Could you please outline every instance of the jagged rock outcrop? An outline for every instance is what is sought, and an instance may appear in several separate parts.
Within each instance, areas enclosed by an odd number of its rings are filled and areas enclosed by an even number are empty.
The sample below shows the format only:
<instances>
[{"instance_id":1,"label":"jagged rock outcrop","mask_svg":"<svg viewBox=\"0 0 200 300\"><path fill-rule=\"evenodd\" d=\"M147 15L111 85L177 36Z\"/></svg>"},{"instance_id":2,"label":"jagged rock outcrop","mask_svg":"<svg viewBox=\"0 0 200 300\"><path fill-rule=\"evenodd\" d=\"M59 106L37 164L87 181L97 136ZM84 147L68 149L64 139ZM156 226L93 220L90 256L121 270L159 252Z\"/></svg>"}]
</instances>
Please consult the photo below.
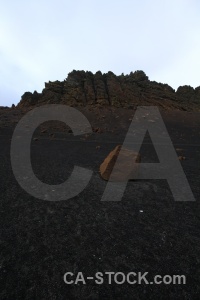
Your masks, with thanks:
<instances>
[{"instance_id":1,"label":"jagged rock outcrop","mask_svg":"<svg viewBox=\"0 0 200 300\"><path fill-rule=\"evenodd\" d=\"M200 108L200 86L195 89L189 86L181 86L176 91L168 85L149 80L147 75L142 71L138 71L132 72L128 75L121 74L120 76L115 75L113 72L103 73L99 71L94 74L88 71L77 71L73 70L64 81L57 81L45 83L45 87L41 93L34 92L34 93L27 92L23 94L21 100L17 106L20 108L52 103L53 104L65 104L73 106L83 106L95 104L104 105L109 105L119 107L134 107L138 105L156 105L167 109L170 108L174 108L186 110L195 110Z\"/></svg>"},{"instance_id":2,"label":"jagged rock outcrop","mask_svg":"<svg viewBox=\"0 0 200 300\"><path fill-rule=\"evenodd\" d=\"M200 87L195 88L195 89L190 86L186 85L184 86L180 86L177 90L176 95L177 93L178 97L182 99L182 101L188 102L192 104L193 103L199 103L200 105Z\"/></svg>"}]
</instances>

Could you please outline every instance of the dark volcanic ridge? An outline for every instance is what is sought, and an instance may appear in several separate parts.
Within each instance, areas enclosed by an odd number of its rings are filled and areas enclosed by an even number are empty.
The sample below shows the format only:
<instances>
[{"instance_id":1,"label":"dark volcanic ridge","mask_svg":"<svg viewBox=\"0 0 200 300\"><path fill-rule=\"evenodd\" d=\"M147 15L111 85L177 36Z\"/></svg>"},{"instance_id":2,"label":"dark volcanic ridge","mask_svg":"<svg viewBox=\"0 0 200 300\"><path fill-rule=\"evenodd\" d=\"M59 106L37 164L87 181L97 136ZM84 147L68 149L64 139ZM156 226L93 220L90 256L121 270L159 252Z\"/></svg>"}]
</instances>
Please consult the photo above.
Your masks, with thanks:
<instances>
[{"instance_id":1,"label":"dark volcanic ridge","mask_svg":"<svg viewBox=\"0 0 200 300\"><path fill-rule=\"evenodd\" d=\"M132 72L128 75L121 74L119 77L110 71L103 74L100 70L94 74L89 71L79 71L73 70L64 81L57 81L45 83L45 87L40 94L36 90L34 93L26 92L22 95L21 99L16 108L28 108L45 104L64 104L72 106L83 106L92 105L111 106L125 108L134 108L139 105L155 105L167 110L172 109L191 111L200 111L200 86L194 89L190 86L180 86L176 91L171 87L168 84L158 83L154 81L150 81L143 71L138 71Z\"/></svg>"}]
</instances>

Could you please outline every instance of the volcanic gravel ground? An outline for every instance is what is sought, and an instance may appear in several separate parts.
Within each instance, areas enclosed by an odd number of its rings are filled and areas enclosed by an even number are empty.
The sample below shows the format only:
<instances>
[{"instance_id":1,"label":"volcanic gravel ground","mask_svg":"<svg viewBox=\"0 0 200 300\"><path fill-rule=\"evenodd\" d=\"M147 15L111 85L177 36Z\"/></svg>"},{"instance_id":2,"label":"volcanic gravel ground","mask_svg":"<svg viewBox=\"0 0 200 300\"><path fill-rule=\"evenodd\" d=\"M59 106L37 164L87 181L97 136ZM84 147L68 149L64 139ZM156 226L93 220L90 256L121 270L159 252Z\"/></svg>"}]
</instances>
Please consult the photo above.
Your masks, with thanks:
<instances>
[{"instance_id":1,"label":"volcanic gravel ground","mask_svg":"<svg viewBox=\"0 0 200 300\"><path fill-rule=\"evenodd\" d=\"M93 112L84 112L88 117L92 125L104 129L102 133L93 133L88 136L74 136L68 132L68 127L59 123L45 124L35 131L31 146L31 159L34 172L41 181L50 184L58 184L64 182L70 175L75 165L93 170L93 176L84 191L72 199L54 202L36 199L21 188L13 174L10 159L10 145L14 127L22 115L19 112L17 120L12 119L10 114L7 118L1 117L0 140L0 170L1 174L0 189L1 197L0 206L1 222L0 241L0 299L59 299L199 299L200 289L200 184L200 118L198 113L176 112L161 112L177 154L184 156L185 160L180 161L196 200L195 202L176 202L166 180L143 180L129 181L122 200L118 202L113 201L103 202L101 198L107 183L100 178L99 166L114 147L123 142L133 111L117 110L112 113L105 109L99 112L100 120L96 120ZM86 276L94 276L96 272L122 272L126 274L130 272L149 272L147 278L151 282L155 275L186 275L186 285L160 284L116 284L112 279L112 284L108 284L108 277L104 276L104 284L97 284ZM142 162L158 162L157 155L147 133L141 149ZM63 278L66 272L74 273L74 281L78 272L82 272L87 284L65 284ZM9 115L4 110L1 116Z\"/></svg>"}]
</instances>

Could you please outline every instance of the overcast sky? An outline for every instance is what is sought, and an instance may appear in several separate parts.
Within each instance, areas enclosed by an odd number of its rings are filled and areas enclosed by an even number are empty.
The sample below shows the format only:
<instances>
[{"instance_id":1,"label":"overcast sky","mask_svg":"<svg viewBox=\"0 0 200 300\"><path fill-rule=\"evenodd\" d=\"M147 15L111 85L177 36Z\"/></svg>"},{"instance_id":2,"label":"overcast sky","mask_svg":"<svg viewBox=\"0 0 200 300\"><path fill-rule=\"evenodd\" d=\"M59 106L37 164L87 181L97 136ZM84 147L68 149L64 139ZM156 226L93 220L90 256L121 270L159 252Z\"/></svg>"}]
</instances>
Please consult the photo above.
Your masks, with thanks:
<instances>
[{"instance_id":1,"label":"overcast sky","mask_svg":"<svg viewBox=\"0 0 200 300\"><path fill-rule=\"evenodd\" d=\"M40 93L44 87L44 82L59 80L64 80L73 69L90 71L95 72L99 70L103 72L111 71L118 75L122 73L127 74L136 70L143 70L151 80L169 84L176 89L180 85L200 86L200 0L79 0L4 0L0 0L0 105L9 106L13 103L17 104L24 92L36 90Z\"/></svg>"}]
</instances>

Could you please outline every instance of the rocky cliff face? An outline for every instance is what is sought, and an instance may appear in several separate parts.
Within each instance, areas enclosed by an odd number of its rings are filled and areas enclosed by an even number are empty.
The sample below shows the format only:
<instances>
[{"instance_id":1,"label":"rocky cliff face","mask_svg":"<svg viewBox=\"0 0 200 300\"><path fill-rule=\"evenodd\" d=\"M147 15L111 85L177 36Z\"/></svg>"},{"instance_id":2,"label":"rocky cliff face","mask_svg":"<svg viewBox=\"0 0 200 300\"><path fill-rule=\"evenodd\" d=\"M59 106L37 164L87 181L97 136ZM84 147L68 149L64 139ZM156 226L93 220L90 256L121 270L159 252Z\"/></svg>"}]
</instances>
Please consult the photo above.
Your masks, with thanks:
<instances>
[{"instance_id":1,"label":"rocky cliff face","mask_svg":"<svg viewBox=\"0 0 200 300\"><path fill-rule=\"evenodd\" d=\"M45 87L41 93L34 92L34 93L27 92L22 95L21 100L17 106L19 108L23 108L32 106L36 106L44 104L65 104L73 106L83 106L95 104L106 106L111 106L133 108L139 105L154 105L162 107L166 109L175 108L185 110L200 110L200 86L195 89L189 86L181 86L176 91L167 84L158 83L154 81L150 81L143 71L138 71L132 72L128 75L124 75L116 76L114 73L110 72L103 74L99 71L94 74L88 71L77 71L73 70L64 81L57 81L45 83Z\"/></svg>"}]
</instances>

